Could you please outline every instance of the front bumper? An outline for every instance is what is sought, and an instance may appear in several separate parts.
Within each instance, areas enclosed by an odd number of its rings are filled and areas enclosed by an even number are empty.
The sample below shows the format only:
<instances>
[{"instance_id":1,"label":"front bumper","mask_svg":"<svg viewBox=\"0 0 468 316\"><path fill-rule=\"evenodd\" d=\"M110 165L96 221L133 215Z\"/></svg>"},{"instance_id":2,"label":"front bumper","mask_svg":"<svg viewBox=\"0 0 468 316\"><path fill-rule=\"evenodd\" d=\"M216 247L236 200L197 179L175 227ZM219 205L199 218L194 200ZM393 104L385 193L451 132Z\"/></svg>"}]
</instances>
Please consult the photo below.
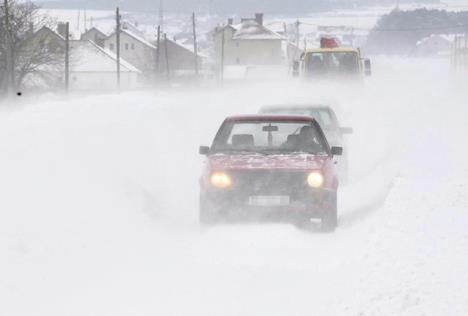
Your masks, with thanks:
<instances>
[{"instance_id":1,"label":"front bumper","mask_svg":"<svg viewBox=\"0 0 468 316\"><path fill-rule=\"evenodd\" d=\"M322 217L324 213L333 210L334 204L335 191L324 189L314 189L308 188L301 191L285 192L257 192L247 188L240 190L228 190L212 189L202 192L202 198L211 211L218 217L224 218L228 220L257 220L280 221L293 221ZM288 201L287 205L252 205L252 198L259 197L277 197L275 196L288 197Z\"/></svg>"}]
</instances>

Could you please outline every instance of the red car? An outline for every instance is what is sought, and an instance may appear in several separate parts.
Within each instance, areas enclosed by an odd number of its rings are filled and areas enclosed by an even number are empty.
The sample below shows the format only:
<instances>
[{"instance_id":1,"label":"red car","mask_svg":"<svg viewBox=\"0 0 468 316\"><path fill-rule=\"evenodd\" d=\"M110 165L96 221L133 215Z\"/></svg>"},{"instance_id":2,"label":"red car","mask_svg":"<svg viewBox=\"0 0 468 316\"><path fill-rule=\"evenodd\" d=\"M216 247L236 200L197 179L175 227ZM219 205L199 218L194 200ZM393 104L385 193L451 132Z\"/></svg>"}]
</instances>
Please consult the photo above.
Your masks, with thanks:
<instances>
[{"instance_id":1,"label":"red car","mask_svg":"<svg viewBox=\"0 0 468 316\"><path fill-rule=\"evenodd\" d=\"M299 225L310 223L311 218L321 218L322 227L328 230L334 230L337 225L337 195L338 183L333 156L342 154L342 147L330 147L321 128L315 119L309 116L272 115L230 116L224 121L217 134L211 147L200 146L200 154L207 156L202 176L200 180L200 223L210 225L225 221L254 219L292 222Z\"/></svg>"}]
</instances>

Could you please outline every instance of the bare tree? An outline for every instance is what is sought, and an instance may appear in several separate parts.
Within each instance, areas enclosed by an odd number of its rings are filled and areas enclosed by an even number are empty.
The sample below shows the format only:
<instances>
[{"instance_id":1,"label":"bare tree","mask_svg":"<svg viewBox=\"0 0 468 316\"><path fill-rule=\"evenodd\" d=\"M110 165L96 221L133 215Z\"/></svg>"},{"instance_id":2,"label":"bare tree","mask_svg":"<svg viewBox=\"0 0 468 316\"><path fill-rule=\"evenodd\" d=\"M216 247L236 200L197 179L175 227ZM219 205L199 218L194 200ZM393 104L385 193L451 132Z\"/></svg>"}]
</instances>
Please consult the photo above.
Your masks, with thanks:
<instances>
[{"instance_id":1,"label":"bare tree","mask_svg":"<svg viewBox=\"0 0 468 316\"><path fill-rule=\"evenodd\" d=\"M5 89L6 85L7 68L6 59L7 53L10 45L12 55L14 74L14 85L16 89L20 89L28 75L34 74L41 76L49 74L49 81L51 73L60 74L59 69L63 69L64 63L64 50L65 44L64 39L51 32L36 32L40 29L47 26L52 27L53 23L49 18L40 15L37 6L30 2L21 2L14 0L8 1L9 23L8 28L6 25L5 6L1 6L0 15L0 89ZM10 34L5 34L8 30ZM7 37L10 40L6 42Z\"/></svg>"}]
</instances>

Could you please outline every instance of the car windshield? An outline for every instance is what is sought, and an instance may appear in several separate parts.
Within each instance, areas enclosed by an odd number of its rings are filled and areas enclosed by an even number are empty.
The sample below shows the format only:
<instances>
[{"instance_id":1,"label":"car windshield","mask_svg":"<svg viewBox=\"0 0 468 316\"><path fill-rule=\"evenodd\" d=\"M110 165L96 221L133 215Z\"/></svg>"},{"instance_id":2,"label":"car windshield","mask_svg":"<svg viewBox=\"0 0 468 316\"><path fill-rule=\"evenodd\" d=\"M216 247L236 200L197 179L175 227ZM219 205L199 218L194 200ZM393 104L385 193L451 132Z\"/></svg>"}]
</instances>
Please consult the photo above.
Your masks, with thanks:
<instances>
[{"instance_id":1,"label":"car windshield","mask_svg":"<svg viewBox=\"0 0 468 316\"><path fill-rule=\"evenodd\" d=\"M303 152L315 154L327 154L327 145L319 126L315 122L301 121L239 121L237 122L228 122L224 123L214 142L212 149L215 152L255 152L267 154L276 154L296 152Z\"/></svg>"},{"instance_id":2,"label":"car windshield","mask_svg":"<svg viewBox=\"0 0 468 316\"><path fill-rule=\"evenodd\" d=\"M357 55L355 52L314 52L307 54L305 62L307 66L308 72L311 75L345 74L355 74L359 73L359 65Z\"/></svg>"}]
</instances>

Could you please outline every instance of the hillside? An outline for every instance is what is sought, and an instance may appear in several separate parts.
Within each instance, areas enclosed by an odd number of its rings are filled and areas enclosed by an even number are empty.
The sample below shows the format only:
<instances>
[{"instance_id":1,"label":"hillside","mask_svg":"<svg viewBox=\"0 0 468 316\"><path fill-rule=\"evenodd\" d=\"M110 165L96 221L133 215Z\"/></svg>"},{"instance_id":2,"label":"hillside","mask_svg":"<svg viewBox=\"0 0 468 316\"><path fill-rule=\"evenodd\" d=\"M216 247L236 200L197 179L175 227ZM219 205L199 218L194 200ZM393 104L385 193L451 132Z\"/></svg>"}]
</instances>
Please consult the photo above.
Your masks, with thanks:
<instances>
[{"instance_id":1,"label":"hillside","mask_svg":"<svg viewBox=\"0 0 468 316\"><path fill-rule=\"evenodd\" d=\"M358 6L381 5L394 5L395 0L357 0L353 1L343 0L316 0L312 1L306 0L294 0L292 3L281 0L240 0L236 1L220 0L164 0L164 9L169 12L202 11L221 13L249 13L257 11L268 13L299 13L319 11L330 9L351 8ZM63 8L81 8L85 7L89 9L107 9L112 8L118 5L126 10L147 11L157 11L159 7L159 0L57 0L40 2L46 7ZM422 0L405 1L403 0L399 3L439 3L439 0Z\"/></svg>"}]
</instances>

